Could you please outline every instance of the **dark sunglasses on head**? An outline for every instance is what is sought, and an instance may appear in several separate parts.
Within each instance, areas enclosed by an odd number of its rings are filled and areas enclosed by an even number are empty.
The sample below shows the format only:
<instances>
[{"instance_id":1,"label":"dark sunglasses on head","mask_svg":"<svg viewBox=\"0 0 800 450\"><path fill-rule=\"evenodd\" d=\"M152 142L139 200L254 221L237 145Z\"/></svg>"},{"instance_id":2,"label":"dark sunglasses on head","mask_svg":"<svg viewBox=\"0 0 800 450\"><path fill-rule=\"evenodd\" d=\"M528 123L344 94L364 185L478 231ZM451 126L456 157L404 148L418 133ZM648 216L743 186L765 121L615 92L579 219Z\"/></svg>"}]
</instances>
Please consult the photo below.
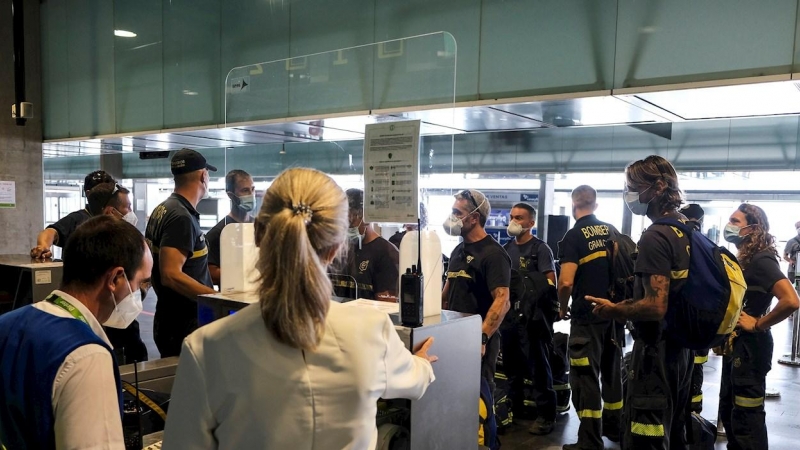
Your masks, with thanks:
<instances>
[{"instance_id":1,"label":"dark sunglasses on head","mask_svg":"<svg viewBox=\"0 0 800 450\"><path fill-rule=\"evenodd\" d=\"M471 193L470 190L465 190L460 193L460 197L461 196L469 200L473 205L475 209L479 209L479 205L478 203Z\"/></svg>"}]
</instances>

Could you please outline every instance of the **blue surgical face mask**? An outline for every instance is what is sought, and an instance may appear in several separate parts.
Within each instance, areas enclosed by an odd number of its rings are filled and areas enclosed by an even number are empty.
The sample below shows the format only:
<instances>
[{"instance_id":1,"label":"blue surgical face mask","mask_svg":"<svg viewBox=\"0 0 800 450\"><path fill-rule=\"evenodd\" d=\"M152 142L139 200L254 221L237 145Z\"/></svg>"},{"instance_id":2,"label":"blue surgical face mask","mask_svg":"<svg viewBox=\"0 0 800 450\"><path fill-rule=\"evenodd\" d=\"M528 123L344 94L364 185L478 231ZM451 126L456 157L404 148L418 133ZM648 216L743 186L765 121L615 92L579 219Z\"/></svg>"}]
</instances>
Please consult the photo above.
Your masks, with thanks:
<instances>
[{"instance_id":1,"label":"blue surgical face mask","mask_svg":"<svg viewBox=\"0 0 800 450\"><path fill-rule=\"evenodd\" d=\"M723 236L726 241L736 245L740 245L747 236L748 235L742 236L739 234L742 229L752 226L750 225L742 227L729 223L725 225L723 232Z\"/></svg>"},{"instance_id":2,"label":"blue surgical face mask","mask_svg":"<svg viewBox=\"0 0 800 450\"><path fill-rule=\"evenodd\" d=\"M251 194L251 195L238 196L238 208L243 211L248 212L252 211L255 207L256 200L255 195Z\"/></svg>"},{"instance_id":3,"label":"blue surgical face mask","mask_svg":"<svg viewBox=\"0 0 800 450\"><path fill-rule=\"evenodd\" d=\"M646 203L641 203L639 199L641 195L649 190L652 186L648 187L648 188L641 192L627 191L627 187L624 193L624 200L627 206L633 214L642 216L646 216L649 206L651 200Z\"/></svg>"}]
</instances>

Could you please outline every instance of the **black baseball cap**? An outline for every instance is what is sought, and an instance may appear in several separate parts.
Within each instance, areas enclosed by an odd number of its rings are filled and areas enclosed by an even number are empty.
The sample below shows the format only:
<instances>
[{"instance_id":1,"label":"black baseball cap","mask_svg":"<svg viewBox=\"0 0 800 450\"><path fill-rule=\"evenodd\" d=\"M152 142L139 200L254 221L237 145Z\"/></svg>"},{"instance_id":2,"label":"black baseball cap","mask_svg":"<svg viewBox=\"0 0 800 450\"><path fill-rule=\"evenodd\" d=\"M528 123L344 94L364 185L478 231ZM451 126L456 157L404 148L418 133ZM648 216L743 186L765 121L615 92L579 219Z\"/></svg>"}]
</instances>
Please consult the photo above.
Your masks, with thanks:
<instances>
[{"instance_id":1,"label":"black baseball cap","mask_svg":"<svg viewBox=\"0 0 800 450\"><path fill-rule=\"evenodd\" d=\"M99 184L108 183L114 183L115 181L111 175L106 172L102 170L97 170L87 175L84 180L84 190L89 191Z\"/></svg>"},{"instance_id":2,"label":"black baseball cap","mask_svg":"<svg viewBox=\"0 0 800 450\"><path fill-rule=\"evenodd\" d=\"M685 215L688 219L695 220L702 220L704 216L704 210L699 204L693 203L692 204L688 204L681 209L680 212Z\"/></svg>"},{"instance_id":3,"label":"black baseball cap","mask_svg":"<svg viewBox=\"0 0 800 450\"><path fill-rule=\"evenodd\" d=\"M215 172L218 171L216 167L208 164L204 156L195 150L185 148L176 152L172 158L171 163L171 171L173 175L180 175L204 169Z\"/></svg>"}]
</instances>

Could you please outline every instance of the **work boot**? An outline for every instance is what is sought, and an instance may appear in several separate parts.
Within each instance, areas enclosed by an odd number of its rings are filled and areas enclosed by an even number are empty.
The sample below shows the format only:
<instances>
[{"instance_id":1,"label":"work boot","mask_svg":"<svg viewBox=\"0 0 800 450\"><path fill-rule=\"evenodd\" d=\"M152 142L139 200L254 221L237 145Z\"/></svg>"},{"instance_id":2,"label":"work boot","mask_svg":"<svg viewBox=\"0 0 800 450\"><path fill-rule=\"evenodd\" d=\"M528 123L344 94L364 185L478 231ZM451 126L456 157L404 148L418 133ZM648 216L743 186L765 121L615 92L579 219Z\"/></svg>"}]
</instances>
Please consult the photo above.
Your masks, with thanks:
<instances>
[{"instance_id":1,"label":"work boot","mask_svg":"<svg viewBox=\"0 0 800 450\"><path fill-rule=\"evenodd\" d=\"M564 413L570 410L570 401L571 391L568 389L556 391L557 396L556 407L556 411L559 413Z\"/></svg>"},{"instance_id":2,"label":"work boot","mask_svg":"<svg viewBox=\"0 0 800 450\"><path fill-rule=\"evenodd\" d=\"M534 422L531 426L528 431L532 434L537 435L545 435L550 433L554 430L555 424L555 420L549 421L540 416Z\"/></svg>"}]
</instances>

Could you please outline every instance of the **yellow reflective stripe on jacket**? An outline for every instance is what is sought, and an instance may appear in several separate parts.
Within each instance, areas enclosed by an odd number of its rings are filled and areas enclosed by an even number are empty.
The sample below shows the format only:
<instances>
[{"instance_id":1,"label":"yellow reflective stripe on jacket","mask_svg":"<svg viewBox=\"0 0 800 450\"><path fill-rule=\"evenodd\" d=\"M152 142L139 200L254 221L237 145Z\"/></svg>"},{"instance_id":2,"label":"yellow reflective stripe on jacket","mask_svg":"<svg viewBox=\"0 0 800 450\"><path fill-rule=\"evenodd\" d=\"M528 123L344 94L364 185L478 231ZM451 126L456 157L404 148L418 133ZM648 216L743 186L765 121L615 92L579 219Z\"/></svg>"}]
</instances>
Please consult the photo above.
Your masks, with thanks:
<instances>
[{"instance_id":1,"label":"yellow reflective stripe on jacket","mask_svg":"<svg viewBox=\"0 0 800 450\"><path fill-rule=\"evenodd\" d=\"M602 417L602 410L592 410L586 409L588 410L583 410L577 411L577 413L578 417L582 419L586 418L597 419L601 419Z\"/></svg>"},{"instance_id":2,"label":"yellow reflective stripe on jacket","mask_svg":"<svg viewBox=\"0 0 800 450\"><path fill-rule=\"evenodd\" d=\"M196 259L207 255L208 253L208 248L207 246L202 249L197 251L194 251L189 259Z\"/></svg>"},{"instance_id":3,"label":"yellow reflective stripe on jacket","mask_svg":"<svg viewBox=\"0 0 800 450\"><path fill-rule=\"evenodd\" d=\"M461 270L458 272L447 272L447 277L448 279L459 278L463 278L472 279L472 278L465 270Z\"/></svg>"},{"instance_id":4,"label":"yellow reflective stripe on jacket","mask_svg":"<svg viewBox=\"0 0 800 450\"><path fill-rule=\"evenodd\" d=\"M691 397L691 402L693 403L697 403L702 402L703 398L703 396L702 394Z\"/></svg>"},{"instance_id":5,"label":"yellow reflective stripe on jacket","mask_svg":"<svg viewBox=\"0 0 800 450\"><path fill-rule=\"evenodd\" d=\"M581 265L587 263L596 259L606 257L607 255L607 251L603 250L602 251L598 251L591 254L583 258L582 258L578 261L578 265Z\"/></svg>"},{"instance_id":6,"label":"yellow reflective stripe on jacket","mask_svg":"<svg viewBox=\"0 0 800 450\"><path fill-rule=\"evenodd\" d=\"M734 404L741 407L750 408L758 407L763 405L764 401L764 397L754 398L742 397L738 396L734 396Z\"/></svg>"},{"instance_id":7,"label":"yellow reflective stripe on jacket","mask_svg":"<svg viewBox=\"0 0 800 450\"><path fill-rule=\"evenodd\" d=\"M631 433L637 435L649 437L661 437L665 436L664 426L662 425L647 424L635 422L631 422Z\"/></svg>"},{"instance_id":8,"label":"yellow reflective stripe on jacket","mask_svg":"<svg viewBox=\"0 0 800 450\"><path fill-rule=\"evenodd\" d=\"M553 389L556 391L570 390L571 389L571 385L568 383L564 384L553 385Z\"/></svg>"},{"instance_id":9,"label":"yellow reflective stripe on jacket","mask_svg":"<svg viewBox=\"0 0 800 450\"><path fill-rule=\"evenodd\" d=\"M587 357L582 357L584 358L580 358L574 359L575 358L570 358L570 365L573 366L581 367L588 366L590 365L589 358Z\"/></svg>"},{"instance_id":10,"label":"yellow reflective stripe on jacket","mask_svg":"<svg viewBox=\"0 0 800 450\"><path fill-rule=\"evenodd\" d=\"M684 270L675 271L671 271L671 279L684 279L688 278L688 269L684 269Z\"/></svg>"},{"instance_id":11,"label":"yellow reflective stripe on jacket","mask_svg":"<svg viewBox=\"0 0 800 450\"><path fill-rule=\"evenodd\" d=\"M707 362L708 360L708 355L699 355L694 357L694 364L703 364Z\"/></svg>"},{"instance_id":12,"label":"yellow reflective stripe on jacket","mask_svg":"<svg viewBox=\"0 0 800 450\"><path fill-rule=\"evenodd\" d=\"M203 249L196 251L194 251L190 257L187 259L196 259L207 255L209 251L208 252L208 247L204 247ZM150 249L153 254L157 254L160 253L160 249L158 246L152 245L151 244Z\"/></svg>"},{"instance_id":13,"label":"yellow reflective stripe on jacket","mask_svg":"<svg viewBox=\"0 0 800 450\"><path fill-rule=\"evenodd\" d=\"M603 408L606 410L610 410L610 411L622 409L624 405L624 401L618 401L620 402L608 403L609 402L604 403Z\"/></svg>"}]
</instances>

